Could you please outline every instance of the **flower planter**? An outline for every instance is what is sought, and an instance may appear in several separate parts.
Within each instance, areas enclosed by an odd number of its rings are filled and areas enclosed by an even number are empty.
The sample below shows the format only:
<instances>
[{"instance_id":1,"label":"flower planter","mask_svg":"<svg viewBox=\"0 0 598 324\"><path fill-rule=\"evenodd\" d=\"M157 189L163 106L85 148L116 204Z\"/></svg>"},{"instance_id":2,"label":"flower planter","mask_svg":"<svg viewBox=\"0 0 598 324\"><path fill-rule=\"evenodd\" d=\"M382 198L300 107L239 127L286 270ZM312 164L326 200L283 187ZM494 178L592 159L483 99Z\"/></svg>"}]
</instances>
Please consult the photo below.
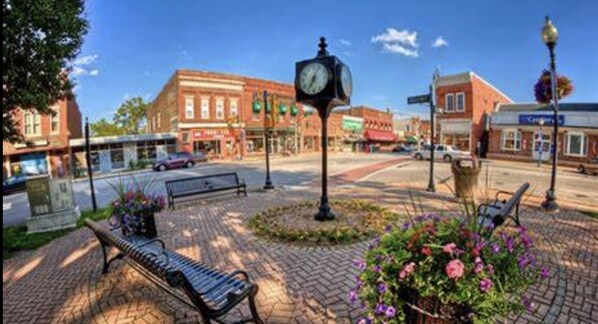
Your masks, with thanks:
<instances>
[{"instance_id":1,"label":"flower planter","mask_svg":"<svg viewBox=\"0 0 598 324\"><path fill-rule=\"evenodd\" d=\"M150 239L157 237L157 231L155 223L155 218L154 213L145 215L128 217L123 220L122 232L125 237L131 234L136 235L143 236Z\"/></svg>"},{"instance_id":2,"label":"flower planter","mask_svg":"<svg viewBox=\"0 0 598 324\"><path fill-rule=\"evenodd\" d=\"M467 306L455 304L442 304L438 298L434 297L427 297L423 298L418 296L417 292L413 292L406 298L408 301L404 308L406 319L406 323L413 324L440 324L461 323L466 324L473 323L469 316L472 312Z\"/></svg>"}]
</instances>

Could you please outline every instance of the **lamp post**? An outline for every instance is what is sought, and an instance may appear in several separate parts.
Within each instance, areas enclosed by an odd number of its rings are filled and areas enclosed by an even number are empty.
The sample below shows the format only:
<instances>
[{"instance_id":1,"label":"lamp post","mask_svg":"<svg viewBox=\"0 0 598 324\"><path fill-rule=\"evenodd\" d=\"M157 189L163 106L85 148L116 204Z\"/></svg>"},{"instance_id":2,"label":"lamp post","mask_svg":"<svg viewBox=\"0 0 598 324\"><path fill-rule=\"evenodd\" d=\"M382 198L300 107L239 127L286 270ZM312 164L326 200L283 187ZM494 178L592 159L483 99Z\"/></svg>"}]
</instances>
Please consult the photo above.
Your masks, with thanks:
<instances>
[{"instance_id":1,"label":"lamp post","mask_svg":"<svg viewBox=\"0 0 598 324\"><path fill-rule=\"evenodd\" d=\"M269 190L274 189L271 179L270 172L270 163L269 156L270 146L269 142L270 138L270 124L268 121L268 117L273 118L267 114L269 114L268 109L268 93L265 89L263 93L264 109L264 120L265 124L264 133L265 141L264 145L265 145L266 169L266 178L264 188L265 190Z\"/></svg>"},{"instance_id":2,"label":"lamp post","mask_svg":"<svg viewBox=\"0 0 598 324\"><path fill-rule=\"evenodd\" d=\"M92 207L94 212L98 211L97 210L97 204L94 187L93 176L93 172L91 160L90 143L90 130L89 125L88 118L86 118L85 123L85 141L86 159L90 188L92 203Z\"/></svg>"},{"instance_id":3,"label":"lamp post","mask_svg":"<svg viewBox=\"0 0 598 324\"><path fill-rule=\"evenodd\" d=\"M559 207L556 201L556 195L555 191L556 181L557 162L558 150L558 130L559 126L558 117L558 97L556 75L555 52L554 50L558 39L558 32L556 27L552 23L548 16L546 16L546 21L541 33L542 39L549 49L550 57L550 65L551 85L554 117L553 118L553 128L552 161L552 168L550 189L546 193L545 201L541 205L544 210L553 212L558 211Z\"/></svg>"},{"instance_id":4,"label":"lamp post","mask_svg":"<svg viewBox=\"0 0 598 324\"><path fill-rule=\"evenodd\" d=\"M434 192L436 191L434 179L434 171L435 149L435 143L434 139L435 131L435 122L436 108L435 103L436 99L436 95L435 91L436 83L439 77L439 73L437 69L434 74L432 83L429 88L430 90L430 110L431 136L431 140L430 138L431 146L430 162L429 173L429 179L428 188L425 190L429 192Z\"/></svg>"},{"instance_id":5,"label":"lamp post","mask_svg":"<svg viewBox=\"0 0 598 324\"><path fill-rule=\"evenodd\" d=\"M538 139L539 139L538 156L538 166L539 168L542 164L543 149L544 145L543 140L543 126L545 122L543 118L540 118L538 122L539 126L540 126L539 130L539 134Z\"/></svg>"}]
</instances>

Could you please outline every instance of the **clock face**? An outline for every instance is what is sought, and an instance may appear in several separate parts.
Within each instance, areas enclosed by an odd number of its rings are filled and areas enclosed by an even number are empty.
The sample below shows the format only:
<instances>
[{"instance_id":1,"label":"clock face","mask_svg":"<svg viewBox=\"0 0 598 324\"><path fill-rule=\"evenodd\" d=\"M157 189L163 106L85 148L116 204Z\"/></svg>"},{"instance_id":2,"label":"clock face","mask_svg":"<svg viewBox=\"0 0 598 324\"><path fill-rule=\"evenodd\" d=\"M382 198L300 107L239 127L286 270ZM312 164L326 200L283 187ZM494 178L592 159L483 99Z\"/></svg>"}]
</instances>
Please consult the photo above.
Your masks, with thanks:
<instances>
[{"instance_id":1,"label":"clock face","mask_svg":"<svg viewBox=\"0 0 598 324\"><path fill-rule=\"evenodd\" d=\"M350 71L348 67L343 65L342 69L341 70L341 81L342 89L345 95L345 96L350 97L352 93L352 77Z\"/></svg>"},{"instance_id":2,"label":"clock face","mask_svg":"<svg viewBox=\"0 0 598 324\"><path fill-rule=\"evenodd\" d=\"M327 68L323 64L319 63L310 63L304 67L300 74L300 87L303 92L309 95L314 95L321 92L326 86L328 82L330 75Z\"/></svg>"}]
</instances>

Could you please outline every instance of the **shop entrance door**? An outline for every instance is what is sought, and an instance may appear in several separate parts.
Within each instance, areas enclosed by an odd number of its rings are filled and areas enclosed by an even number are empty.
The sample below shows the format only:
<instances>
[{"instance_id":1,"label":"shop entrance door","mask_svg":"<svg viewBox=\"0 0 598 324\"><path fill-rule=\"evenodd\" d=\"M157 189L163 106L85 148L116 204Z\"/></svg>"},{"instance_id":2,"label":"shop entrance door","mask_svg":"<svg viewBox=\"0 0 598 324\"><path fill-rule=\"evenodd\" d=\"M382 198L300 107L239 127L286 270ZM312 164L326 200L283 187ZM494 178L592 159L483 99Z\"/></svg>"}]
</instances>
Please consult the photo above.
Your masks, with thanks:
<instances>
[{"instance_id":1,"label":"shop entrance door","mask_svg":"<svg viewBox=\"0 0 598 324\"><path fill-rule=\"evenodd\" d=\"M535 161L541 160L542 161L548 161L550 157L551 134L547 133L542 133L538 131L534 133L534 145L533 152L532 156Z\"/></svg>"}]
</instances>

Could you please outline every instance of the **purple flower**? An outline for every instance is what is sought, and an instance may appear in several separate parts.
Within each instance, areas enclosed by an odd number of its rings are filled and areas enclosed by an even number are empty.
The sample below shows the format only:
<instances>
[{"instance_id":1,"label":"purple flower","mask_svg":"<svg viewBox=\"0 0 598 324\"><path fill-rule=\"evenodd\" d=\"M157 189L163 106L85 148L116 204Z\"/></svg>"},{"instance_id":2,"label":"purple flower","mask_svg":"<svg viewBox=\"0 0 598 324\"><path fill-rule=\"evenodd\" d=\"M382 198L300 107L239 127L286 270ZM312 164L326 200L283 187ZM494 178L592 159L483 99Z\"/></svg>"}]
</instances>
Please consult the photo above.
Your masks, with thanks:
<instances>
[{"instance_id":1,"label":"purple flower","mask_svg":"<svg viewBox=\"0 0 598 324\"><path fill-rule=\"evenodd\" d=\"M493 243L491 249L491 251L495 254L499 253L500 251L500 245L496 243Z\"/></svg>"},{"instance_id":2,"label":"purple flower","mask_svg":"<svg viewBox=\"0 0 598 324\"><path fill-rule=\"evenodd\" d=\"M524 296L523 298L522 296L522 303L526 308L529 312L533 312L535 307L535 305L532 300Z\"/></svg>"},{"instance_id":3,"label":"purple flower","mask_svg":"<svg viewBox=\"0 0 598 324\"><path fill-rule=\"evenodd\" d=\"M386 316L387 318L391 318L395 317L396 313L396 309L393 307L391 306L387 308L386 312Z\"/></svg>"},{"instance_id":4,"label":"purple flower","mask_svg":"<svg viewBox=\"0 0 598 324\"><path fill-rule=\"evenodd\" d=\"M378 286L378 291L380 294L384 294L387 290L387 287L385 283L380 283Z\"/></svg>"},{"instance_id":5,"label":"purple flower","mask_svg":"<svg viewBox=\"0 0 598 324\"><path fill-rule=\"evenodd\" d=\"M524 269L527 266L528 262L527 258L524 256L519 256L518 259L518 264L520 268L520 269Z\"/></svg>"},{"instance_id":6,"label":"purple flower","mask_svg":"<svg viewBox=\"0 0 598 324\"><path fill-rule=\"evenodd\" d=\"M362 271L365 270L366 266L365 262L361 260L355 260L353 263L353 265L357 268Z\"/></svg>"},{"instance_id":7,"label":"purple flower","mask_svg":"<svg viewBox=\"0 0 598 324\"><path fill-rule=\"evenodd\" d=\"M358 321L357 324L369 324L373 323L373 319L369 317L365 318L363 318Z\"/></svg>"},{"instance_id":8,"label":"purple flower","mask_svg":"<svg viewBox=\"0 0 598 324\"><path fill-rule=\"evenodd\" d=\"M540 274L542 279L547 279L550 275L549 269L547 267L543 267L541 270L541 274Z\"/></svg>"},{"instance_id":9,"label":"purple flower","mask_svg":"<svg viewBox=\"0 0 598 324\"><path fill-rule=\"evenodd\" d=\"M357 301L358 297L357 293L355 291L351 290L348 294L348 298L350 303L353 304Z\"/></svg>"},{"instance_id":10,"label":"purple flower","mask_svg":"<svg viewBox=\"0 0 598 324\"><path fill-rule=\"evenodd\" d=\"M381 266L379 265L375 265L373 269L375 272L380 272L381 270Z\"/></svg>"},{"instance_id":11,"label":"purple flower","mask_svg":"<svg viewBox=\"0 0 598 324\"><path fill-rule=\"evenodd\" d=\"M385 304L381 303L377 304L375 311L376 314L380 315L385 313L387 309L387 306Z\"/></svg>"},{"instance_id":12,"label":"purple flower","mask_svg":"<svg viewBox=\"0 0 598 324\"><path fill-rule=\"evenodd\" d=\"M465 251L461 249L457 248L456 250L455 248L454 254L458 257L465 253Z\"/></svg>"},{"instance_id":13,"label":"purple flower","mask_svg":"<svg viewBox=\"0 0 598 324\"><path fill-rule=\"evenodd\" d=\"M387 233L391 231L392 230L392 226L390 225L386 225L384 231Z\"/></svg>"},{"instance_id":14,"label":"purple flower","mask_svg":"<svg viewBox=\"0 0 598 324\"><path fill-rule=\"evenodd\" d=\"M484 267L485 266L481 263L477 263L476 265L475 263L474 271L476 274L482 271L483 271Z\"/></svg>"},{"instance_id":15,"label":"purple flower","mask_svg":"<svg viewBox=\"0 0 598 324\"><path fill-rule=\"evenodd\" d=\"M513 253L514 251L514 242L512 238L510 237L508 237L506 243L507 251L508 249L509 253Z\"/></svg>"},{"instance_id":16,"label":"purple flower","mask_svg":"<svg viewBox=\"0 0 598 324\"><path fill-rule=\"evenodd\" d=\"M402 230L405 231L408 229L409 229L410 225L410 222L409 221L405 221L402 225Z\"/></svg>"},{"instance_id":17,"label":"purple flower","mask_svg":"<svg viewBox=\"0 0 598 324\"><path fill-rule=\"evenodd\" d=\"M492 275L494 274L494 269L493 265L489 264L488 266L487 264L487 269L489 274Z\"/></svg>"},{"instance_id":18,"label":"purple flower","mask_svg":"<svg viewBox=\"0 0 598 324\"><path fill-rule=\"evenodd\" d=\"M492 288L493 284L493 282L489 279L484 279L480 281L480 290L483 292L487 292Z\"/></svg>"}]
</instances>

